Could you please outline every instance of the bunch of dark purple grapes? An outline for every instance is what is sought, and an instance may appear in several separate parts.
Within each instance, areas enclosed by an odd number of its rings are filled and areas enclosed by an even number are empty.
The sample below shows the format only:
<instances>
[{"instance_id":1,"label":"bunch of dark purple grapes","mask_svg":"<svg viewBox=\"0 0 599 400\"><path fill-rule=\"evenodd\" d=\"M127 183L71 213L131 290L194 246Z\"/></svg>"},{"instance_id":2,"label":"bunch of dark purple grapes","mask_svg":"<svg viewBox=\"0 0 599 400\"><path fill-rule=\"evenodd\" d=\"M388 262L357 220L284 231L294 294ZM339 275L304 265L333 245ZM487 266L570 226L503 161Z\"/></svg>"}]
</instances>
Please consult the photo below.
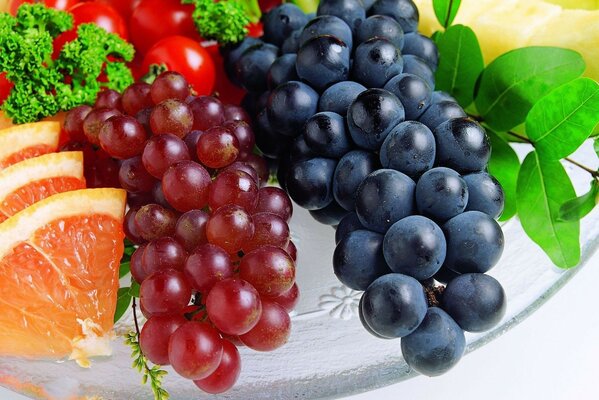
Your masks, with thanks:
<instances>
[{"instance_id":1,"label":"bunch of dark purple grapes","mask_svg":"<svg viewBox=\"0 0 599 400\"><path fill-rule=\"evenodd\" d=\"M448 94L433 90L439 55L435 43L418 32L418 11L412 0L322 0L316 17L309 17L293 4L284 4L265 14L263 39L248 38L237 47L225 50L226 64L232 79L250 91L243 104L256 121L258 147L268 157L278 162L278 180L296 203L307 209L319 221L336 227L336 246L333 259L335 275L349 288L365 291L359 308L363 326L373 335L385 339L402 337L402 353L410 366L425 375L438 375L453 367L465 352L465 331L480 332L493 328L505 313L505 292L499 283L485 273L497 263L503 251L504 237L496 219L503 210L503 190L497 181L486 172L491 150L485 131Z\"/></svg>"}]
</instances>

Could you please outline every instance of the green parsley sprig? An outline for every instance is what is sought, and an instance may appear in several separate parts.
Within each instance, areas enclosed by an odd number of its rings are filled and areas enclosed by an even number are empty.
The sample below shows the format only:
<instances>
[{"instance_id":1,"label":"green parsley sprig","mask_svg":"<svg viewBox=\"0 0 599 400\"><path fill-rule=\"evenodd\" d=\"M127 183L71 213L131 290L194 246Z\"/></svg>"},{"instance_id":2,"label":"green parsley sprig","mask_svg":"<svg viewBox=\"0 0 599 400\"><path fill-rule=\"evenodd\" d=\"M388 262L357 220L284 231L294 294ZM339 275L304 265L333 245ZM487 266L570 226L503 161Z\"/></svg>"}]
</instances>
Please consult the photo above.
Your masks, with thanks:
<instances>
[{"instance_id":1,"label":"green parsley sprig","mask_svg":"<svg viewBox=\"0 0 599 400\"><path fill-rule=\"evenodd\" d=\"M3 111L16 123L32 122L82 104L90 104L94 102L99 91L104 88L108 88L121 91L133 82L133 77L125 62L133 59L134 51L133 47L115 34L111 34L94 24L82 24L77 29L77 38L64 45L57 57L53 58L53 45L56 38L73 27L73 18L70 14L37 4L26 4L20 6L15 17L7 13L0 13L0 69L14 85L9 96L2 105ZM101 82L98 80L103 73L106 79Z\"/></svg>"}]
</instances>

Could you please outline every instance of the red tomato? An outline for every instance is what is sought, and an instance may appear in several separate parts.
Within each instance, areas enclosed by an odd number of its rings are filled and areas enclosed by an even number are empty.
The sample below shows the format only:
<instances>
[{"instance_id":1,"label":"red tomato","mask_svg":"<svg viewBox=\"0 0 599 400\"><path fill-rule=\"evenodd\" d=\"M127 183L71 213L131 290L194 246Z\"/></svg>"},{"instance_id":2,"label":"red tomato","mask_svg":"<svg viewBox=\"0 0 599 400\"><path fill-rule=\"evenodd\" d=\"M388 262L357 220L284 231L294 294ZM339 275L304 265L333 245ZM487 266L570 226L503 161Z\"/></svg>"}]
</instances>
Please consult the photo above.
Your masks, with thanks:
<instances>
[{"instance_id":1,"label":"red tomato","mask_svg":"<svg viewBox=\"0 0 599 400\"><path fill-rule=\"evenodd\" d=\"M262 22L258 22L254 23L250 23L247 27L248 31L248 36L256 38L260 38L263 34L263 26Z\"/></svg>"},{"instance_id":2,"label":"red tomato","mask_svg":"<svg viewBox=\"0 0 599 400\"><path fill-rule=\"evenodd\" d=\"M9 81L5 78L6 73L0 73L0 104L3 103L10 94L11 88L12 90L13 84Z\"/></svg>"},{"instance_id":3,"label":"red tomato","mask_svg":"<svg viewBox=\"0 0 599 400\"><path fill-rule=\"evenodd\" d=\"M107 4L114 8L127 22L131 15L140 2L142 0L97 0L98 2Z\"/></svg>"},{"instance_id":4,"label":"red tomato","mask_svg":"<svg viewBox=\"0 0 599 400\"><path fill-rule=\"evenodd\" d=\"M184 75L195 91L200 95L208 95L212 94L215 83L215 67L214 62L208 51L201 46L198 42L186 37L180 36L171 36L161 40L157 43L146 53L143 63L142 71L146 72L151 64L165 64L169 70L176 71Z\"/></svg>"},{"instance_id":5,"label":"red tomato","mask_svg":"<svg viewBox=\"0 0 599 400\"><path fill-rule=\"evenodd\" d=\"M273 8L278 6L283 2L280 0L258 0L259 5L261 10L263 14L269 11Z\"/></svg>"},{"instance_id":6,"label":"red tomato","mask_svg":"<svg viewBox=\"0 0 599 400\"><path fill-rule=\"evenodd\" d=\"M68 11L74 15L75 26L85 23L94 23L105 29L108 32L117 34L127 41L128 36L126 24L123 18L114 8L106 4L95 2L83 2L85 3L80 3L69 9Z\"/></svg>"},{"instance_id":7,"label":"red tomato","mask_svg":"<svg viewBox=\"0 0 599 400\"><path fill-rule=\"evenodd\" d=\"M185 36L199 41L200 37L193 22L192 14L194 10L194 6L189 4L181 4L180 0L142 0L136 8L131 16L128 26L131 33L131 40L139 52L144 54L155 44L162 39L169 36Z\"/></svg>"},{"instance_id":8,"label":"red tomato","mask_svg":"<svg viewBox=\"0 0 599 400\"><path fill-rule=\"evenodd\" d=\"M246 91L240 87L232 83L227 76L224 69L224 61L219 51L218 45L214 44L205 48L211 55L215 65L216 71L216 79L214 92L218 94L221 101L226 104L232 104L239 105L241 101L246 93Z\"/></svg>"},{"instance_id":9,"label":"red tomato","mask_svg":"<svg viewBox=\"0 0 599 400\"><path fill-rule=\"evenodd\" d=\"M43 2L47 7L54 8L60 10L67 10L81 1L77 0L45 0L41 1L37 0L12 0L10 4L10 14L15 15L18 8L21 4L28 3L39 3Z\"/></svg>"}]
</instances>

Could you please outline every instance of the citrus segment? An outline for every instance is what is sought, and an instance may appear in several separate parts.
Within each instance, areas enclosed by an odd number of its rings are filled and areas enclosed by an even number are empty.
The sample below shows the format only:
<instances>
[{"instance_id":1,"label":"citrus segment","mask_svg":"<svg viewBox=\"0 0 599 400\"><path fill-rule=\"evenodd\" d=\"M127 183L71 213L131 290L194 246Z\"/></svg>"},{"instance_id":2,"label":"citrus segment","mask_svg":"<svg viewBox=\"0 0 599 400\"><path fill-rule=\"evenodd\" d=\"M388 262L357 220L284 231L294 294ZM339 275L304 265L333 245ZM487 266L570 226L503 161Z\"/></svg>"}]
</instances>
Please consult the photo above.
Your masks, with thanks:
<instances>
[{"instance_id":1,"label":"citrus segment","mask_svg":"<svg viewBox=\"0 0 599 400\"><path fill-rule=\"evenodd\" d=\"M557 46L576 50L582 54L587 65L586 75L594 79L599 79L599 47L595 44L599 42L599 11L596 0L575 1L557 0L548 1L538 0L521 1L517 0L498 1L494 0L462 0L458 13L453 23L467 25L476 32L486 64L498 56L512 49L528 46ZM420 12L420 23L419 28L424 34L429 35L442 28L436 20L431 0L414 0ZM551 3L561 3L564 7Z\"/></svg>"},{"instance_id":2,"label":"citrus segment","mask_svg":"<svg viewBox=\"0 0 599 400\"><path fill-rule=\"evenodd\" d=\"M27 208L0 224L0 355L56 359L71 356L83 365L88 365L87 357L108 354L119 283L118 278L119 261L123 252L123 235L122 225L125 203L125 192L117 189L85 189L54 195Z\"/></svg>"},{"instance_id":3,"label":"citrus segment","mask_svg":"<svg viewBox=\"0 0 599 400\"><path fill-rule=\"evenodd\" d=\"M85 188L85 181L83 173L83 154L79 152L64 152L60 153L53 153L25 160L10 166L0 171L0 222L31 205L54 194L69 191Z\"/></svg>"},{"instance_id":4,"label":"citrus segment","mask_svg":"<svg viewBox=\"0 0 599 400\"><path fill-rule=\"evenodd\" d=\"M56 151L58 147L60 135L60 122L48 121L46 122L39 122L14 126L0 130L0 170L11 165L26 159Z\"/></svg>"}]
</instances>

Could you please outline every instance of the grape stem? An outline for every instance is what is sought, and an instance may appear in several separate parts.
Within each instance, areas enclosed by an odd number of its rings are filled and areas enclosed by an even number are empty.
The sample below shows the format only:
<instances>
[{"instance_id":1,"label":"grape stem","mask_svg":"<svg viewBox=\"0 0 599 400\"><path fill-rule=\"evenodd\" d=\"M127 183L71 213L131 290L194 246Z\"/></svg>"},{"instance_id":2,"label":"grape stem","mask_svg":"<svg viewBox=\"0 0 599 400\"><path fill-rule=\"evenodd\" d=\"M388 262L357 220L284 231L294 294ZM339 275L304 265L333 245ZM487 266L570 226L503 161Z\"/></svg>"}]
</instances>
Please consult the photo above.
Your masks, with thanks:
<instances>
[{"instance_id":1,"label":"grape stem","mask_svg":"<svg viewBox=\"0 0 599 400\"><path fill-rule=\"evenodd\" d=\"M584 165L573 159L567 157L563 159L568 162L589 173L595 179L599 178L599 172L592 169ZM534 144L531 140L524 136L512 131L508 131L507 134L534 146Z\"/></svg>"},{"instance_id":2,"label":"grape stem","mask_svg":"<svg viewBox=\"0 0 599 400\"><path fill-rule=\"evenodd\" d=\"M137 307L136 303L136 299L134 296L132 299L132 308L134 321L136 332L139 338L140 332L137 316L137 310L136 312Z\"/></svg>"}]
</instances>

